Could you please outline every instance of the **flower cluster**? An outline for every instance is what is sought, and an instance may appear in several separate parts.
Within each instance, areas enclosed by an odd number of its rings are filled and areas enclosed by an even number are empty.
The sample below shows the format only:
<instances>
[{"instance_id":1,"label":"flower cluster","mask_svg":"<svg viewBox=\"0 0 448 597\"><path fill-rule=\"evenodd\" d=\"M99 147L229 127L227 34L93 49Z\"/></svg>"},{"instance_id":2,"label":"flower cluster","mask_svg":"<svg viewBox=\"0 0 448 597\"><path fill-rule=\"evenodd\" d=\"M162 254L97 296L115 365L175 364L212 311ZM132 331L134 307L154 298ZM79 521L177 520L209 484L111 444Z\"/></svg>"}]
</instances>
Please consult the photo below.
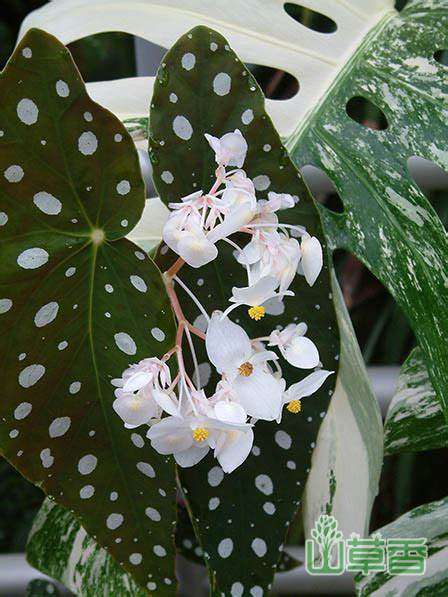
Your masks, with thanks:
<instances>
[{"instance_id":1,"label":"flower cluster","mask_svg":"<svg viewBox=\"0 0 448 597\"><path fill-rule=\"evenodd\" d=\"M284 407L291 413L301 412L301 399L315 393L332 372L321 369L318 347L307 336L306 323L291 324L280 330L276 329L268 336L251 339L243 328L229 319L229 312L241 305L247 305L249 316L257 321L265 315L267 302L273 299L280 301L293 293L289 288L297 273L303 275L309 285L314 285L322 267L322 250L318 239L309 235L304 228L279 223L277 212L293 207L298 199L288 194L269 193L267 199L257 199L253 182L242 169L248 147L239 130L219 138L206 135L218 163L215 183L208 193L196 192L171 205L171 212L163 231L164 242L180 256L175 265L165 273L165 283L178 323L176 344L162 359L148 358L127 368L121 378L113 380L116 398L113 407L128 428L148 425L147 436L153 448L162 454L172 454L179 466L188 467L199 462L211 450L224 471L229 473L242 464L251 451L254 437L253 426L260 420L281 422ZM247 286L233 289L227 308L209 315L191 290L178 278L177 273L184 264L197 268L215 259L218 254L217 241L226 242L234 248L235 259L247 270ZM208 358L220 378L212 394L207 397L201 386L192 333L204 341ZM194 302L207 322L206 334L194 327L185 317L174 289L174 282L178 283ZM314 371L287 388L283 376L280 356L295 368ZM186 337L195 369L193 381L186 371L183 354L183 341ZM228 237L238 232L247 234L249 241L242 249ZM177 360L177 374L173 381L167 363L174 355ZM226 172L229 165L237 168Z\"/></svg>"}]
</instances>

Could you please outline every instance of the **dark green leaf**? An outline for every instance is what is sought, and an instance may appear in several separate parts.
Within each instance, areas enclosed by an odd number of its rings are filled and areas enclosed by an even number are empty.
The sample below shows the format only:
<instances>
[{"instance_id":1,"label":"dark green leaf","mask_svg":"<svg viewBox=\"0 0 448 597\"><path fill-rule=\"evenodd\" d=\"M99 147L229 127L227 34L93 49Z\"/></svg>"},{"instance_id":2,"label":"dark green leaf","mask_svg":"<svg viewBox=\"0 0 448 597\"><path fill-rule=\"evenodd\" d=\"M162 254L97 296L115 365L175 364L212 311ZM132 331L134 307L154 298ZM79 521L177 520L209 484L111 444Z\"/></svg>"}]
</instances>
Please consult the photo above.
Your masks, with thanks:
<instances>
[{"instance_id":1,"label":"dark green leaf","mask_svg":"<svg viewBox=\"0 0 448 597\"><path fill-rule=\"evenodd\" d=\"M238 127L249 142L249 150L245 165L248 175L255 180L259 197L265 197L268 190L290 193L301 198L295 209L280 214L280 221L304 225L310 233L323 239L318 214L301 178L290 161L264 109L264 98L253 78L220 35L206 28L196 28L178 42L165 58L157 78L150 117L150 142L155 181L160 195L166 203L199 189L208 191L213 181L216 166L213 153L204 138L206 132L219 136ZM286 412L281 425L258 422L255 429L255 442L253 453L239 469L225 477L210 456L197 466L179 471L194 527L208 563L213 595L246 592L257 596L270 585L287 528L297 509L305 482L318 429L326 411L334 382L332 377L317 395L305 403L302 415L296 416ZM244 311L235 312L236 322L241 321L251 337L264 336L277 325L304 320L309 324L309 334L318 346L324 368L336 369L339 350L337 327L331 296L328 264L328 260L317 283L311 289L298 276L292 288L299 298L285 301L285 312L275 317L267 317L255 324ZM192 288L209 311L224 307L231 293L231 286L244 286L245 271L236 264L228 245L220 244L217 261L196 271L184 266L178 275ZM192 320L199 314L180 293L186 315ZM300 375L296 369L284 367L287 382L297 381ZM181 65L184 54L194 54L194 67L188 70ZM160 259L164 270L173 258L162 245ZM229 77L220 77L227 85L216 84L215 78L223 72ZM224 546L229 546L229 557L220 557ZM204 348L198 344L197 349L204 361ZM229 93L224 93L230 82ZM177 127L183 123L183 132Z\"/></svg>"},{"instance_id":2,"label":"dark green leaf","mask_svg":"<svg viewBox=\"0 0 448 597\"><path fill-rule=\"evenodd\" d=\"M136 153L132 141L117 118L91 101L68 52L55 38L32 29L18 47L0 79L0 192L2 269L0 279L2 335L0 342L2 399L0 403L0 450L20 472L67 508L74 510L85 528L145 587L148 581L158 583L160 592L173 593L173 569L172 525L175 518L173 467L144 443L139 433L130 434L112 408L114 398L112 382L132 362L150 355L162 355L173 342L174 329L169 303L158 268L135 245L122 238L138 221L144 204L144 189ZM148 504L160 511L162 520L154 523L144 513ZM162 545L167 557L155 557L153 546Z\"/></svg>"},{"instance_id":3,"label":"dark green leaf","mask_svg":"<svg viewBox=\"0 0 448 597\"><path fill-rule=\"evenodd\" d=\"M176 528L176 545L177 551L187 559L198 564L205 565L202 549L196 537L186 508L178 504L178 514ZM279 572L283 572L291 570L301 565L301 562L286 552L282 550L277 568Z\"/></svg>"}]
</instances>

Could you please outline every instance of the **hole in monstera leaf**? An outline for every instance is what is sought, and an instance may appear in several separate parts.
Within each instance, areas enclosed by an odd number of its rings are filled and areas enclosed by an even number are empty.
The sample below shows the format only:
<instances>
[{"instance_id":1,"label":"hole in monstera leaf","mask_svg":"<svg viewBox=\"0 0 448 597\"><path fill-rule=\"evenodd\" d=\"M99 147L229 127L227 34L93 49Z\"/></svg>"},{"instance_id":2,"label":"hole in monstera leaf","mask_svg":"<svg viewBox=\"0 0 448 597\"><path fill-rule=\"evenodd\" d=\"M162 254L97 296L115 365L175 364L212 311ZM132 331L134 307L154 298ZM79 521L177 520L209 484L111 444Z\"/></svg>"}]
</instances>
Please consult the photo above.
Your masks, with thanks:
<instances>
[{"instance_id":1,"label":"hole in monstera leaf","mask_svg":"<svg viewBox=\"0 0 448 597\"><path fill-rule=\"evenodd\" d=\"M349 117L363 126L376 130L385 130L388 126L388 121L383 111L379 108L370 100L361 96L354 96L346 103L346 110Z\"/></svg>"},{"instance_id":2,"label":"hole in monstera leaf","mask_svg":"<svg viewBox=\"0 0 448 597\"><path fill-rule=\"evenodd\" d=\"M330 210L337 213L344 213L344 206L341 198L333 182L325 171L310 164L309 164L301 167L301 173L313 196L318 202L324 205Z\"/></svg>"},{"instance_id":3,"label":"hole in monstera leaf","mask_svg":"<svg viewBox=\"0 0 448 597\"><path fill-rule=\"evenodd\" d=\"M298 4L290 2L284 3L284 8L287 14L302 25L316 32L327 34L334 33L337 29L337 25L335 21L327 16Z\"/></svg>"},{"instance_id":4,"label":"hole in monstera leaf","mask_svg":"<svg viewBox=\"0 0 448 597\"><path fill-rule=\"evenodd\" d=\"M162 57L166 50L141 38L121 32L107 32L89 36L71 43L68 46L84 80L90 82L119 79L137 76L150 76L155 75Z\"/></svg>"},{"instance_id":5,"label":"hole in monstera leaf","mask_svg":"<svg viewBox=\"0 0 448 597\"><path fill-rule=\"evenodd\" d=\"M103 33L92 35L76 41L69 44L68 47L79 69L84 80L89 82L94 81L110 80L135 76L136 70L134 44L133 36L122 33L115 32L111 33Z\"/></svg>"},{"instance_id":6,"label":"hole in monstera leaf","mask_svg":"<svg viewBox=\"0 0 448 597\"><path fill-rule=\"evenodd\" d=\"M263 91L263 92L267 99L282 100L289 99L295 96L298 92L300 87L297 79L291 74L287 72L266 66L248 64L248 66Z\"/></svg>"},{"instance_id":7,"label":"hole in monstera leaf","mask_svg":"<svg viewBox=\"0 0 448 597\"><path fill-rule=\"evenodd\" d=\"M441 64L445 66L448 66L448 49L439 49L441 50L437 50L434 54L434 59Z\"/></svg>"},{"instance_id":8,"label":"hole in monstera leaf","mask_svg":"<svg viewBox=\"0 0 448 597\"><path fill-rule=\"evenodd\" d=\"M446 194L448 191L448 173L434 162L419 156L412 156L406 161L410 176L424 194L431 199L434 192L442 191ZM446 218L444 220L446 224Z\"/></svg>"}]
</instances>

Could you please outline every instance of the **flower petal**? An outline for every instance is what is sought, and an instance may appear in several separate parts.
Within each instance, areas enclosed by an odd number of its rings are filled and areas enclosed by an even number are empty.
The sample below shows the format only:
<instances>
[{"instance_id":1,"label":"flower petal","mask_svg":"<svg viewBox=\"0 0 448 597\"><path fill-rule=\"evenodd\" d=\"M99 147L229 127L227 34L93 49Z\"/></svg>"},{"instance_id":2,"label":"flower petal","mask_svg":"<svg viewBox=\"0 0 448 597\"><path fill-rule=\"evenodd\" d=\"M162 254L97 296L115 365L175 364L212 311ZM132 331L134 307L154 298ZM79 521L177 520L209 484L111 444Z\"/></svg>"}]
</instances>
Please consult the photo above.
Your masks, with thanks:
<instances>
[{"instance_id":1,"label":"flower petal","mask_svg":"<svg viewBox=\"0 0 448 597\"><path fill-rule=\"evenodd\" d=\"M175 416L179 416L179 411L177 402L166 392L155 390L153 393L153 397L156 403L166 412L171 415Z\"/></svg>"},{"instance_id":2,"label":"flower petal","mask_svg":"<svg viewBox=\"0 0 448 597\"><path fill-rule=\"evenodd\" d=\"M302 239L301 247L302 253L302 259L301 263L305 278L309 285L313 286L323 266L323 258L322 247L318 239L314 237L307 236Z\"/></svg>"},{"instance_id":3,"label":"flower petal","mask_svg":"<svg viewBox=\"0 0 448 597\"><path fill-rule=\"evenodd\" d=\"M319 363L319 352L314 342L304 336L295 336L285 348L284 355L287 361L294 366L303 369L311 369L316 367Z\"/></svg>"},{"instance_id":4,"label":"flower petal","mask_svg":"<svg viewBox=\"0 0 448 597\"><path fill-rule=\"evenodd\" d=\"M235 431L225 434L225 441L221 443L219 449L215 451L215 455L222 468L225 473L231 473L244 462L250 453L253 444L254 436L253 430L250 428L247 432Z\"/></svg>"},{"instance_id":5,"label":"flower petal","mask_svg":"<svg viewBox=\"0 0 448 597\"><path fill-rule=\"evenodd\" d=\"M212 315L206 334L206 348L209 359L216 368L218 373L229 372L237 369L240 364L249 358L251 351L251 345L249 337L242 328L225 317L221 320L222 314L220 311L215 311Z\"/></svg>"},{"instance_id":6,"label":"flower petal","mask_svg":"<svg viewBox=\"0 0 448 597\"><path fill-rule=\"evenodd\" d=\"M219 420L224 422L233 423L245 423L247 418L247 414L242 406L234 402L220 401L215 405L214 410L215 417Z\"/></svg>"},{"instance_id":7,"label":"flower petal","mask_svg":"<svg viewBox=\"0 0 448 597\"><path fill-rule=\"evenodd\" d=\"M236 232L250 222L256 213L256 200L255 196L242 189L234 188L229 188L224 193L220 203L227 212L222 223L218 225L208 233L207 237L212 242L225 238Z\"/></svg>"},{"instance_id":8,"label":"flower petal","mask_svg":"<svg viewBox=\"0 0 448 597\"><path fill-rule=\"evenodd\" d=\"M202 233L198 233L196 234L190 231L184 231L181 234L177 243L177 247L176 251L191 267L198 268L214 260L218 256L218 251L214 244Z\"/></svg>"},{"instance_id":9,"label":"flower petal","mask_svg":"<svg viewBox=\"0 0 448 597\"><path fill-rule=\"evenodd\" d=\"M153 380L154 374L146 371L138 371L129 377L126 381L123 386L123 391L128 392L134 392L139 390L145 386Z\"/></svg>"},{"instance_id":10,"label":"flower petal","mask_svg":"<svg viewBox=\"0 0 448 597\"><path fill-rule=\"evenodd\" d=\"M130 393L126 393L121 390L117 390L116 393L117 397L113 403L113 408L125 423L134 426L138 426L147 423L151 418L155 418L159 416L159 410L155 402L151 399Z\"/></svg>"},{"instance_id":11,"label":"flower petal","mask_svg":"<svg viewBox=\"0 0 448 597\"><path fill-rule=\"evenodd\" d=\"M251 286L241 288L233 287L232 290L232 297L229 301L252 306L260 306L267 300L275 296L275 291L279 283L273 276L266 276L259 279L256 283Z\"/></svg>"},{"instance_id":12,"label":"flower petal","mask_svg":"<svg viewBox=\"0 0 448 597\"><path fill-rule=\"evenodd\" d=\"M174 457L177 464L183 468L187 468L193 466L205 457L210 449L208 445L203 447L200 447L195 445L186 450L174 453Z\"/></svg>"},{"instance_id":13,"label":"flower petal","mask_svg":"<svg viewBox=\"0 0 448 597\"><path fill-rule=\"evenodd\" d=\"M181 451L186 450L192 446L194 442L190 427L185 422L182 418L170 416L153 425L149 430L146 437L150 439L152 447L158 452L165 455Z\"/></svg>"},{"instance_id":14,"label":"flower petal","mask_svg":"<svg viewBox=\"0 0 448 597\"><path fill-rule=\"evenodd\" d=\"M239 403L243 406L249 416L269 421L274 420L278 417L282 402L282 397L283 387L282 380L277 379L273 375L258 368L255 368L252 374L246 377L241 375L237 376L233 383L233 387Z\"/></svg>"},{"instance_id":15,"label":"flower petal","mask_svg":"<svg viewBox=\"0 0 448 597\"><path fill-rule=\"evenodd\" d=\"M288 403L292 400L296 400L307 397L315 393L323 384L328 377L335 372L321 369L310 374L299 382L290 386L284 396L284 403Z\"/></svg>"}]
</instances>

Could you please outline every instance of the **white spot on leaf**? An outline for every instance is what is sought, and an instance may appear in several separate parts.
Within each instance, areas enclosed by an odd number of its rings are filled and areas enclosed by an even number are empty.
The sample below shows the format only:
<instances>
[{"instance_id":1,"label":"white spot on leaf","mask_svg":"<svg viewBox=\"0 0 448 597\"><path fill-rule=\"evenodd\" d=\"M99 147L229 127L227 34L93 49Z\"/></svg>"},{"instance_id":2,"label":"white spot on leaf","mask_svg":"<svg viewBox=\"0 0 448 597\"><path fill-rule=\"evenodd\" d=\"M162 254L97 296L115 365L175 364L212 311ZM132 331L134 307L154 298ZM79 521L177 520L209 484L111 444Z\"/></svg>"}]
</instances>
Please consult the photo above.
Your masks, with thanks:
<instances>
[{"instance_id":1,"label":"white spot on leaf","mask_svg":"<svg viewBox=\"0 0 448 597\"><path fill-rule=\"evenodd\" d=\"M28 388L36 384L42 377L45 373L46 370L44 366L40 364L32 364L21 371L18 378L19 384L24 388Z\"/></svg>"},{"instance_id":2,"label":"white spot on leaf","mask_svg":"<svg viewBox=\"0 0 448 597\"><path fill-rule=\"evenodd\" d=\"M49 256L46 250L37 247L35 248L31 248L24 251L18 256L17 261L19 266L25 269L35 269L40 267L48 262Z\"/></svg>"},{"instance_id":3,"label":"white spot on leaf","mask_svg":"<svg viewBox=\"0 0 448 597\"><path fill-rule=\"evenodd\" d=\"M92 131L88 131L81 134L78 140L78 148L81 153L86 156L91 155L95 153L98 147L98 141L96 136Z\"/></svg>"},{"instance_id":4,"label":"white spot on leaf","mask_svg":"<svg viewBox=\"0 0 448 597\"><path fill-rule=\"evenodd\" d=\"M182 56L181 62L183 68L188 71L193 69L195 65L196 61L195 55L191 53L187 53Z\"/></svg>"},{"instance_id":5,"label":"white spot on leaf","mask_svg":"<svg viewBox=\"0 0 448 597\"><path fill-rule=\"evenodd\" d=\"M32 100L28 98L24 98L18 102L16 110L18 117L24 124L28 125L32 125L36 123L38 119L39 110L36 104Z\"/></svg>"},{"instance_id":6,"label":"white spot on leaf","mask_svg":"<svg viewBox=\"0 0 448 597\"><path fill-rule=\"evenodd\" d=\"M218 96L222 96L226 95L230 92L231 88L231 78L228 74L224 72L219 72L215 77L213 81L213 90Z\"/></svg>"},{"instance_id":7,"label":"white spot on leaf","mask_svg":"<svg viewBox=\"0 0 448 597\"><path fill-rule=\"evenodd\" d=\"M69 96L70 90L68 85L65 81L61 80L58 80L55 85L58 96L65 98Z\"/></svg>"},{"instance_id":8,"label":"white spot on leaf","mask_svg":"<svg viewBox=\"0 0 448 597\"><path fill-rule=\"evenodd\" d=\"M25 418L31 413L32 409L32 405L28 402L23 402L18 405L14 411L14 416L16 420L21 420Z\"/></svg>"},{"instance_id":9,"label":"white spot on leaf","mask_svg":"<svg viewBox=\"0 0 448 597\"><path fill-rule=\"evenodd\" d=\"M130 278L131 284L139 291L143 293L147 292L147 286L144 280L139 276L135 275L131 275Z\"/></svg>"},{"instance_id":10,"label":"white spot on leaf","mask_svg":"<svg viewBox=\"0 0 448 597\"><path fill-rule=\"evenodd\" d=\"M95 470L98 461L96 457L91 454L87 454L80 459L78 463L78 469L79 473L83 475L87 475L91 473Z\"/></svg>"},{"instance_id":11,"label":"white spot on leaf","mask_svg":"<svg viewBox=\"0 0 448 597\"><path fill-rule=\"evenodd\" d=\"M5 299L0 299L0 314L3 314L9 311L11 308L13 304L13 302L12 300L8 298L3 298Z\"/></svg>"},{"instance_id":12,"label":"white spot on leaf","mask_svg":"<svg viewBox=\"0 0 448 597\"><path fill-rule=\"evenodd\" d=\"M123 332L119 332L114 335L115 342L117 346L120 350L126 354L131 355L131 356L136 354L137 350L136 344L129 334Z\"/></svg>"},{"instance_id":13,"label":"white spot on leaf","mask_svg":"<svg viewBox=\"0 0 448 597\"><path fill-rule=\"evenodd\" d=\"M7 181L11 183L17 183L21 181L23 179L24 175L24 171L21 166L17 165L11 165L4 171L4 175Z\"/></svg>"},{"instance_id":14,"label":"white spot on leaf","mask_svg":"<svg viewBox=\"0 0 448 597\"><path fill-rule=\"evenodd\" d=\"M242 114L241 119L243 123L243 124L247 125L251 123L254 117L253 110L251 109L246 109Z\"/></svg>"},{"instance_id":15,"label":"white spot on leaf","mask_svg":"<svg viewBox=\"0 0 448 597\"><path fill-rule=\"evenodd\" d=\"M50 438L55 438L63 436L69 429L71 425L71 421L70 417L60 417L53 420L49 427L49 434Z\"/></svg>"},{"instance_id":16,"label":"white spot on leaf","mask_svg":"<svg viewBox=\"0 0 448 597\"><path fill-rule=\"evenodd\" d=\"M47 215L58 215L62 209L62 205L61 201L48 192L42 191L35 194L33 198L34 203L41 211Z\"/></svg>"},{"instance_id":17,"label":"white spot on leaf","mask_svg":"<svg viewBox=\"0 0 448 597\"><path fill-rule=\"evenodd\" d=\"M154 328L152 328L151 333L154 338L155 339L160 342L164 341L166 336L165 334L160 328L156 327Z\"/></svg>"},{"instance_id":18,"label":"white spot on leaf","mask_svg":"<svg viewBox=\"0 0 448 597\"><path fill-rule=\"evenodd\" d=\"M179 115L174 118L172 125L173 130L176 135L180 138L184 140L188 140L192 137L193 131L192 127L188 119L181 115Z\"/></svg>"},{"instance_id":19,"label":"white spot on leaf","mask_svg":"<svg viewBox=\"0 0 448 597\"><path fill-rule=\"evenodd\" d=\"M226 538L222 540L221 540L219 544L218 545L218 553L220 557L224 559L229 557L232 553L233 551L233 542L231 538Z\"/></svg>"},{"instance_id":20,"label":"white spot on leaf","mask_svg":"<svg viewBox=\"0 0 448 597\"><path fill-rule=\"evenodd\" d=\"M106 525L110 530L114 530L118 528L123 524L124 518L122 514L117 513L113 513L108 516L106 521Z\"/></svg>"},{"instance_id":21,"label":"white spot on leaf","mask_svg":"<svg viewBox=\"0 0 448 597\"><path fill-rule=\"evenodd\" d=\"M43 327L54 321L57 316L59 308L58 303L53 301L45 305L38 310L34 318L34 322L37 328Z\"/></svg>"}]
</instances>

